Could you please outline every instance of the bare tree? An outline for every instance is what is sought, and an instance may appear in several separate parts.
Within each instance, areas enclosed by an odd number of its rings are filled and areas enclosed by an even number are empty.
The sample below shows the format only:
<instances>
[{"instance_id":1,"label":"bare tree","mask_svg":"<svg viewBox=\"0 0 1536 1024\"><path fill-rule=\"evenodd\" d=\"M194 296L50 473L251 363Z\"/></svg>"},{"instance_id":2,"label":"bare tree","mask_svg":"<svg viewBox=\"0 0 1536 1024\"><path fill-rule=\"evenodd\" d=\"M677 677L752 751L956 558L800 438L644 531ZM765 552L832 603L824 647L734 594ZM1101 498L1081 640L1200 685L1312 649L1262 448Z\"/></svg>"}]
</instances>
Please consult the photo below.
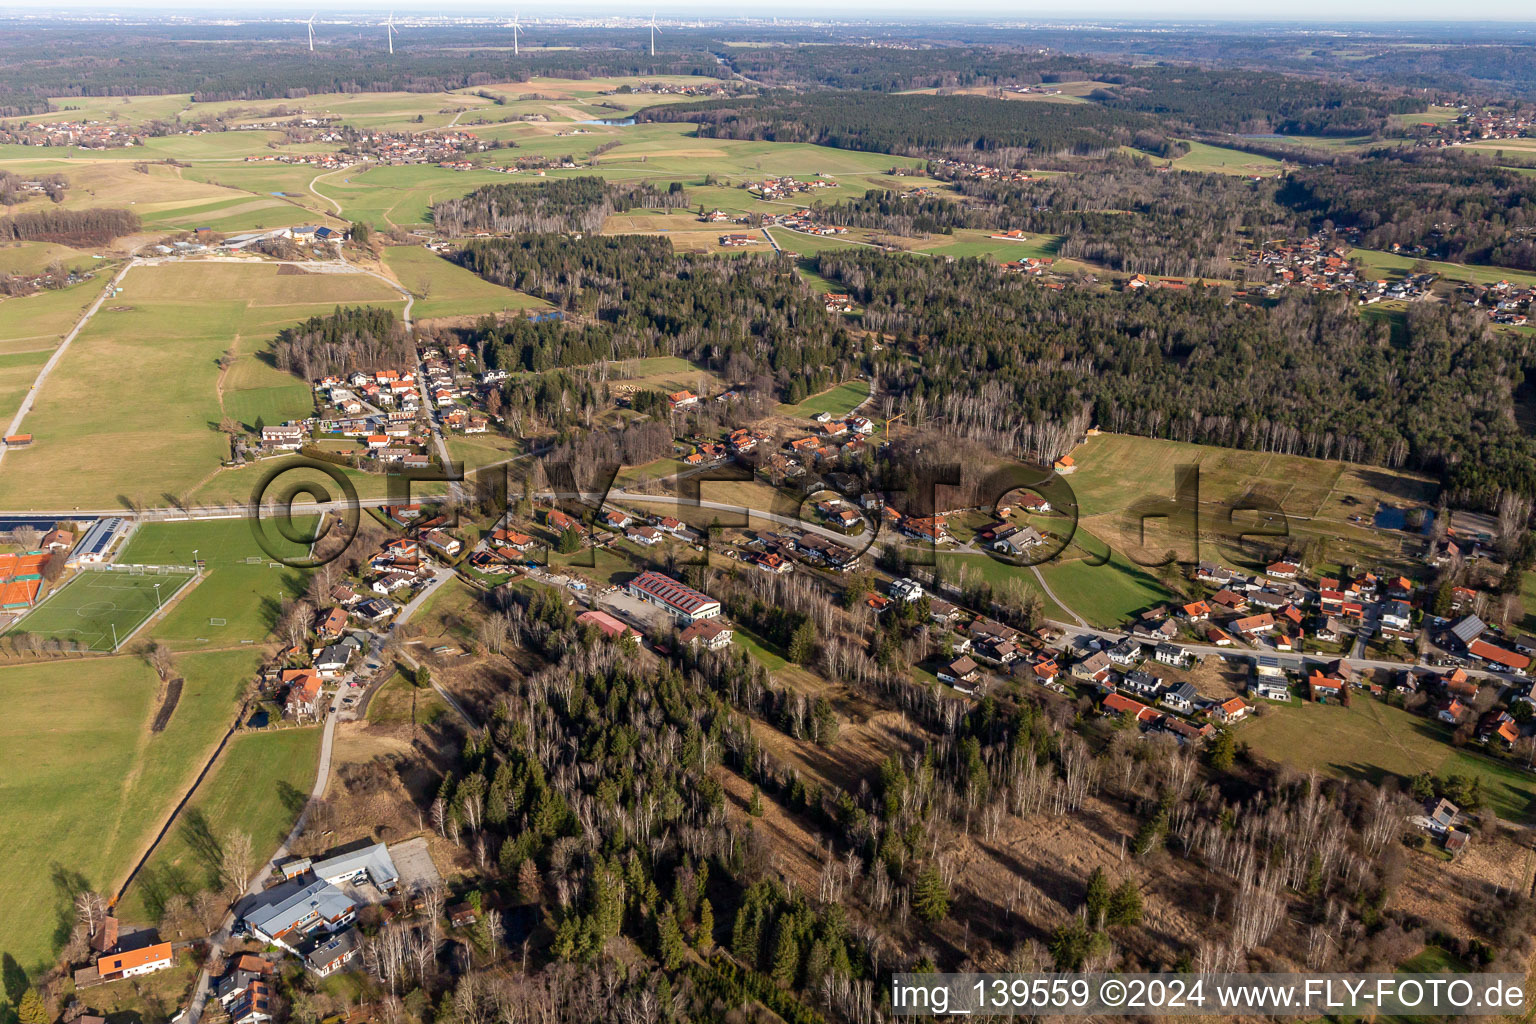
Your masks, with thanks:
<instances>
[{"instance_id":1,"label":"bare tree","mask_svg":"<svg viewBox=\"0 0 1536 1024\"><path fill-rule=\"evenodd\" d=\"M252 875L251 861L252 851L252 841L249 833L237 832L230 836L223 846L220 866L229 888L236 898L245 893L250 883Z\"/></svg>"},{"instance_id":2,"label":"bare tree","mask_svg":"<svg viewBox=\"0 0 1536 1024\"><path fill-rule=\"evenodd\" d=\"M499 910L492 908L485 913L486 937L490 958L494 961L498 957L503 930L503 922L502 915Z\"/></svg>"},{"instance_id":3,"label":"bare tree","mask_svg":"<svg viewBox=\"0 0 1536 1024\"><path fill-rule=\"evenodd\" d=\"M84 926L88 937L93 937L107 915L106 901L99 893L84 889L75 896L75 908L77 921Z\"/></svg>"},{"instance_id":4,"label":"bare tree","mask_svg":"<svg viewBox=\"0 0 1536 1024\"><path fill-rule=\"evenodd\" d=\"M144 653L145 661L156 673L162 682L169 680L175 668L173 652L165 645L158 641L153 641L146 646Z\"/></svg>"}]
</instances>

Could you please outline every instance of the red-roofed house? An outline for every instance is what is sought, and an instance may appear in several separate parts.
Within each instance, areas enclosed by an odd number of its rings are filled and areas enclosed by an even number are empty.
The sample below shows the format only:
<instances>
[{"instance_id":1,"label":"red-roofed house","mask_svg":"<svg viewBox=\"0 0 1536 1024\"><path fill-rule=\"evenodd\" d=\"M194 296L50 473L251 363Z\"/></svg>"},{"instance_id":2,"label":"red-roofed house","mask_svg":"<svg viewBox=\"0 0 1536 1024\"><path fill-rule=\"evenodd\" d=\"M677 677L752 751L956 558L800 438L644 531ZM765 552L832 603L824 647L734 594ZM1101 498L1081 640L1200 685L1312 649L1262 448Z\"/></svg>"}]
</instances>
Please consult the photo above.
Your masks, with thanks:
<instances>
[{"instance_id":1,"label":"red-roofed house","mask_svg":"<svg viewBox=\"0 0 1536 1024\"><path fill-rule=\"evenodd\" d=\"M1234 697L1220 705L1212 711L1212 717L1218 721L1229 724L1239 721L1251 711L1251 707L1239 697Z\"/></svg>"}]
</instances>

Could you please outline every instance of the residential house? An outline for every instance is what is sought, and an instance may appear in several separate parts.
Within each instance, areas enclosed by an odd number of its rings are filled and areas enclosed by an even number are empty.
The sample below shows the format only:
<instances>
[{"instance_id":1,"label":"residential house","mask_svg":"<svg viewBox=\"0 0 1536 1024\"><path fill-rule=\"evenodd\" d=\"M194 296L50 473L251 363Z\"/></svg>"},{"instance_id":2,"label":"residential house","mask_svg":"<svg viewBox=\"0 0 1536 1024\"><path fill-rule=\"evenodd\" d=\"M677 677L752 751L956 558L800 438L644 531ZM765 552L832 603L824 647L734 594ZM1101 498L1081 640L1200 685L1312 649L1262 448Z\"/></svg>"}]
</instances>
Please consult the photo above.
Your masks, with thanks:
<instances>
[{"instance_id":1,"label":"residential house","mask_svg":"<svg viewBox=\"0 0 1536 1024\"><path fill-rule=\"evenodd\" d=\"M338 606L332 608L321 616L316 631L321 637L340 637L347 626L349 616L347 610Z\"/></svg>"},{"instance_id":2,"label":"residential house","mask_svg":"<svg viewBox=\"0 0 1536 1024\"><path fill-rule=\"evenodd\" d=\"M1154 650L1154 659L1160 663L1175 667L1181 667L1187 663L1190 657L1189 653L1180 645L1163 642L1158 644Z\"/></svg>"},{"instance_id":3,"label":"residential house","mask_svg":"<svg viewBox=\"0 0 1536 1024\"><path fill-rule=\"evenodd\" d=\"M333 678L344 671L354 651L353 647L338 643L325 647L316 654L314 666L317 672L324 678Z\"/></svg>"},{"instance_id":4,"label":"residential house","mask_svg":"<svg viewBox=\"0 0 1536 1024\"><path fill-rule=\"evenodd\" d=\"M1140 725L1156 721L1160 716L1153 708L1118 693L1108 693L1101 702L1101 709L1107 714L1133 717Z\"/></svg>"},{"instance_id":5,"label":"residential house","mask_svg":"<svg viewBox=\"0 0 1536 1024\"><path fill-rule=\"evenodd\" d=\"M1383 628L1401 632L1405 632L1411 629L1411 610L1407 604L1400 600L1393 600L1388 602L1382 607L1380 617Z\"/></svg>"},{"instance_id":6,"label":"residential house","mask_svg":"<svg viewBox=\"0 0 1536 1024\"><path fill-rule=\"evenodd\" d=\"M625 533L626 538L632 542L646 546L650 546L660 542L663 536L661 532L654 527L647 525L631 526Z\"/></svg>"},{"instance_id":7,"label":"residential house","mask_svg":"<svg viewBox=\"0 0 1536 1024\"><path fill-rule=\"evenodd\" d=\"M1129 638L1125 638L1106 651L1109 660L1116 665L1126 667L1133 665L1141 659L1142 655L1140 644Z\"/></svg>"},{"instance_id":8,"label":"residential house","mask_svg":"<svg viewBox=\"0 0 1536 1024\"><path fill-rule=\"evenodd\" d=\"M1270 632L1275 626L1273 614L1266 612L1258 615L1236 619L1230 623L1232 629L1248 638L1252 638L1264 633Z\"/></svg>"},{"instance_id":9,"label":"residential house","mask_svg":"<svg viewBox=\"0 0 1536 1024\"><path fill-rule=\"evenodd\" d=\"M1076 677L1102 685L1109 679L1112 670L1110 661L1106 653L1101 650L1077 661L1073 666L1072 673Z\"/></svg>"},{"instance_id":10,"label":"residential house","mask_svg":"<svg viewBox=\"0 0 1536 1024\"><path fill-rule=\"evenodd\" d=\"M1318 670L1313 670L1308 678L1308 686L1309 698L1315 703L1338 703L1342 702L1347 685L1345 681L1328 675Z\"/></svg>"},{"instance_id":11,"label":"residential house","mask_svg":"<svg viewBox=\"0 0 1536 1024\"><path fill-rule=\"evenodd\" d=\"M1241 612L1249 606L1246 598L1228 589L1221 589L1209 599L1208 604L1212 609L1219 608L1228 612Z\"/></svg>"},{"instance_id":12,"label":"residential house","mask_svg":"<svg viewBox=\"0 0 1536 1024\"><path fill-rule=\"evenodd\" d=\"M938 670L937 675L940 681L953 685L960 684L972 684L980 678L980 669L976 662L968 656L961 656Z\"/></svg>"},{"instance_id":13,"label":"residential house","mask_svg":"<svg viewBox=\"0 0 1536 1024\"><path fill-rule=\"evenodd\" d=\"M296 718L307 716L312 717L319 715L321 702L323 681L319 673L311 669L300 669L283 672L284 681L288 683L288 690L284 702L285 713Z\"/></svg>"},{"instance_id":14,"label":"residential house","mask_svg":"<svg viewBox=\"0 0 1536 1024\"><path fill-rule=\"evenodd\" d=\"M357 956L360 950L359 934L356 928L347 928L339 932L328 935L318 940L301 955L305 968L322 979L343 968Z\"/></svg>"},{"instance_id":15,"label":"residential house","mask_svg":"<svg viewBox=\"0 0 1536 1024\"><path fill-rule=\"evenodd\" d=\"M1121 682L1121 686L1145 698L1155 698L1162 688L1162 679L1142 669L1134 669L1125 674Z\"/></svg>"},{"instance_id":16,"label":"residential house","mask_svg":"<svg viewBox=\"0 0 1536 1024\"><path fill-rule=\"evenodd\" d=\"M1217 721L1226 724L1232 724L1241 720L1249 714L1251 707L1239 697L1234 697L1217 706L1211 713Z\"/></svg>"},{"instance_id":17,"label":"residential house","mask_svg":"<svg viewBox=\"0 0 1536 1024\"><path fill-rule=\"evenodd\" d=\"M1270 678L1256 678L1250 682L1248 690L1251 696L1261 699L1285 702L1289 702L1292 696L1289 686L1283 678L1278 680Z\"/></svg>"},{"instance_id":18,"label":"residential house","mask_svg":"<svg viewBox=\"0 0 1536 1024\"><path fill-rule=\"evenodd\" d=\"M1505 710L1490 710L1480 720L1477 731L1478 739L1485 743L1496 740L1501 743L1506 750L1511 749L1521 736L1520 724Z\"/></svg>"},{"instance_id":19,"label":"residential house","mask_svg":"<svg viewBox=\"0 0 1536 1024\"><path fill-rule=\"evenodd\" d=\"M1471 709L1458 698L1451 697L1443 700L1436 706L1436 716L1438 720L1457 727L1465 720Z\"/></svg>"},{"instance_id":20,"label":"residential house","mask_svg":"<svg viewBox=\"0 0 1536 1024\"><path fill-rule=\"evenodd\" d=\"M140 976L168 968L174 965L173 948L171 942L160 942L137 949L104 955L99 958L96 966L101 981L113 981L125 978Z\"/></svg>"},{"instance_id":21,"label":"residential house","mask_svg":"<svg viewBox=\"0 0 1536 1024\"><path fill-rule=\"evenodd\" d=\"M1186 682L1180 682L1168 686L1159 697L1160 702L1173 709L1185 714L1193 713L1198 694L1193 684Z\"/></svg>"},{"instance_id":22,"label":"residential house","mask_svg":"<svg viewBox=\"0 0 1536 1024\"><path fill-rule=\"evenodd\" d=\"M701 646L708 650L720 650L730 645L734 634L733 628L715 619L703 619L693 623L683 630L679 636L679 641L686 646Z\"/></svg>"}]
</instances>

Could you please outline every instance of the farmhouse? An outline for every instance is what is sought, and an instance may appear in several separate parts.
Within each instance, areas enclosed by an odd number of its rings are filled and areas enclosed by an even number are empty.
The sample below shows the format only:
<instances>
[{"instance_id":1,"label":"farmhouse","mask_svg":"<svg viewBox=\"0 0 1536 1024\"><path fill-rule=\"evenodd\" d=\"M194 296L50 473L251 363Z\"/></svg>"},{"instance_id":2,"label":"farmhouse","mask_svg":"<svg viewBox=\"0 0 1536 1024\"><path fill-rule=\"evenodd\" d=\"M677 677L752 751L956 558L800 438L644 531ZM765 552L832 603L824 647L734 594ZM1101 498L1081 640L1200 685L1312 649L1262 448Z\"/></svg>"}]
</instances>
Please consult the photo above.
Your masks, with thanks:
<instances>
[{"instance_id":1,"label":"farmhouse","mask_svg":"<svg viewBox=\"0 0 1536 1024\"><path fill-rule=\"evenodd\" d=\"M698 620L718 616L721 612L721 605L709 596L663 574L655 571L647 571L628 583L627 590L631 596L664 609L676 619L688 625Z\"/></svg>"},{"instance_id":2,"label":"farmhouse","mask_svg":"<svg viewBox=\"0 0 1536 1024\"><path fill-rule=\"evenodd\" d=\"M276 450L298 450L303 447L305 430L301 425L282 424L282 425L263 426L261 433L262 446Z\"/></svg>"}]
</instances>

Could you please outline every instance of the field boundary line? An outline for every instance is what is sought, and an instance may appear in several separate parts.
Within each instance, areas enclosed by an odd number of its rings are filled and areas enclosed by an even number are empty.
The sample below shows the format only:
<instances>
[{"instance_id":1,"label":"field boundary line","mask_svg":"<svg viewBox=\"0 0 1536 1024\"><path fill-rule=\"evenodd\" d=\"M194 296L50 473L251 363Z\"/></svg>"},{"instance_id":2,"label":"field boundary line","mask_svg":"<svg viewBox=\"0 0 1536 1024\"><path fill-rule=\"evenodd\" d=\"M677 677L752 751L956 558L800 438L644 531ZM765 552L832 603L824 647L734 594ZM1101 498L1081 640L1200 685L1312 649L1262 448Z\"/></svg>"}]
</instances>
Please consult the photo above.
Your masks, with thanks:
<instances>
[{"instance_id":1,"label":"field boundary line","mask_svg":"<svg viewBox=\"0 0 1536 1024\"><path fill-rule=\"evenodd\" d=\"M130 870L123 882L117 889L111 901L111 906L115 908L121 901L132 883L146 865L214 766L226 748L230 739L239 729L249 705L249 701L243 701L233 721L181 798L172 808L161 827L143 854Z\"/></svg>"}]
</instances>

